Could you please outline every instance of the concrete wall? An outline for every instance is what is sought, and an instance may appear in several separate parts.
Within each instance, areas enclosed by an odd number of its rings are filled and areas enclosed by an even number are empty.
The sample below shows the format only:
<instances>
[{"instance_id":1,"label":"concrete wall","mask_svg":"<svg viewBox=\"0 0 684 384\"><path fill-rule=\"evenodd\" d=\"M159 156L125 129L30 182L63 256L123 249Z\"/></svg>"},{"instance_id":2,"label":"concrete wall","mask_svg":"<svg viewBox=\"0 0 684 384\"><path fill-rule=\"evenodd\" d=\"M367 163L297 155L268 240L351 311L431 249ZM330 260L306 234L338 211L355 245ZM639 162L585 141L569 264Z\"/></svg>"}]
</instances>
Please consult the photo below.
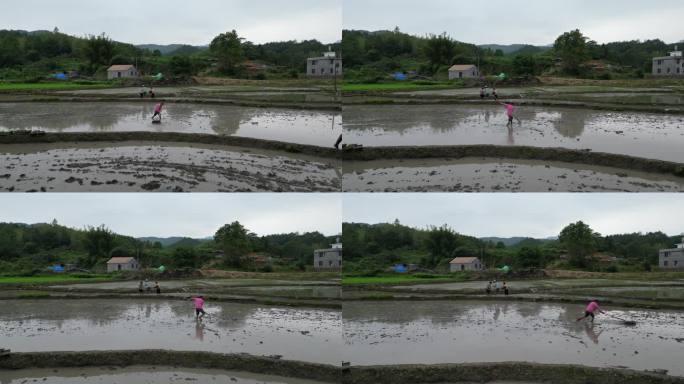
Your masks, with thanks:
<instances>
[{"instance_id":1,"label":"concrete wall","mask_svg":"<svg viewBox=\"0 0 684 384\"><path fill-rule=\"evenodd\" d=\"M342 249L336 249L323 249L314 251L314 270L322 270L331 271L340 270L342 265Z\"/></svg>"},{"instance_id":2,"label":"concrete wall","mask_svg":"<svg viewBox=\"0 0 684 384\"><path fill-rule=\"evenodd\" d=\"M660 58L654 58L653 63L652 74L655 76L684 76L684 57L662 57Z\"/></svg>"},{"instance_id":3,"label":"concrete wall","mask_svg":"<svg viewBox=\"0 0 684 384\"><path fill-rule=\"evenodd\" d=\"M667 269L684 269L684 248L679 248L673 249L660 250L659 255L659 267Z\"/></svg>"},{"instance_id":4,"label":"concrete wall","mask_svg":"<svg viewBox=\"0 0 684 384\"><path fill-rule=\"evenodd\" d=\"M112 272L130 270L137 270L138 266L136 261L132 261L128 263L108 264L107 265L107 272Z\"/></svg>"},{"instance_id":5,"label":"concrete wall","mask_svg":"<svg viewBox=\"0 0 684 384\"><path fill-rule=\"evenodd\" d=\"M456 71L450 70L449 73L449 80L457 79L462 78L476 78L479 76L477 68L473 68L465 71Z\"/></svg>"},{"instance_id":6,"label":"concrete wall","mask_svg":"<svg viewBox=\"0 0 684 384\"><path fill-rule=\"evenodd\" d=\"M336 73L339 77L343 74L342 65L342 59L338 58L331 58L321 57L319 58L309 58L307 61L307 76L312 77L333 77Z\"/></svg>"},{"instance_id":7,"label":"concrete wall","mask_svg":"<svg viewBox=\"0 0 684 384\"><path fill-rule=\"evenodd\" d=\"M478 271L482 269L482 264L478 261L474 261L476 262L470 263L450 264L450 271L452 272L465 271Z\"/></svg>"},{"instance_id":8,"label":"concrete wall","mask_svg":"<svg viewBox=\"0 0 684 384\"><path fill-rule=\"evenodd\" d=\"M136 69L132 68L131 69L124 71L108 71L108 79L129 78L134 78L138 77L138 73Z\"/></svg>"}]
</instances>

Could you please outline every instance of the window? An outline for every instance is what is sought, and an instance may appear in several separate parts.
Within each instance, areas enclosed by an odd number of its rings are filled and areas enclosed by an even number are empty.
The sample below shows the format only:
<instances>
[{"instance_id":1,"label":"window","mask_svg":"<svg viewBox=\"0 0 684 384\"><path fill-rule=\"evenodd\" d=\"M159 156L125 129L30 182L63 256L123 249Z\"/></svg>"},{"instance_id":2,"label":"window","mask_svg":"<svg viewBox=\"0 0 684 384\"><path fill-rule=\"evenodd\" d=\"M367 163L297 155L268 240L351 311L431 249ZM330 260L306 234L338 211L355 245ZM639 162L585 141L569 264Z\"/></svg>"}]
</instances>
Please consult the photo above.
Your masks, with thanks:
<instances>
[{"instance_id":1,"label":"window","mask_svg":"<svg viewBox=\"0 0 684 384\"><path fill-rule=\"evenodd\" d=\"M122 267L119 263L117 266L117 270L119 270L119 272L122 268Z\"/></svg>"},{"instance_id":2,"label":"window","mask_svg":"<svg viewBox=\"0 0 684 384\"><path fill-rule=\"evenodd\" d=\"M317 62L316 60L312 60L311 63L312 66L314 66L318 63Z\"/></svg>"},{"instance_id":3,"label":"window","mask_svg":"<svg viewBox=\"0 0 684 384\"><path fill-rule=\"evenodd\" d=\"M678 261L676 260L675 259L674 264L675 267L678 266Z\"/></svg>"},{"instance_id":4,"label":"window","mask_svg":"<svg viewBox=\"0 0 684 384\"><path fill-rule=\"evenodd\" d=\"M315 74L316 73L315 69L311 69L311 74Z\"/></svg>"},{"instance_id":5,"label":"window","mask_svg":"<svg viewBox=\"0 0 684 384\"><path fill-rule=\"evenodd\" d=\"M657 70L658 75L659 74L661 74L661 70L659 67Z\"/></svg>"},{"instance_id":6,"label":"window","mask_svg":"<svg viewBox=\"0 0 684 384\"><path fill-rule=\"evenodd\" d=\"M680 68L677 68L676 71L677 74L681 73L680 72Z\"/></svg>"},{"instance_id":7,"label":"window","mask_svg":"<svg viewBox=\"0 0 684 384\"><path fill-rule=\"evenodd\" d=\"M326 73L325 72L324 68L321 68L320 73L322 74Z\"/></svg>"},{"instance_id":8,"label":"window","mask_svg":"<svg viewBox=\"0 0 684 384\"><path fill-rule=\"evenodd\" d=\"M339 68L340 67L340 63L338 62L336 62L335 65L336 68Z\"/></svg>"},{"instance_id":9,"label":"window","mask_svg":"<svg viewBox=\"0 0 684 384\"><path fill-rule=\"evenodd\" d=\"M668 262L666 259L663 263L663 266L668 266Z\"/></svg>"},{"instance_id":10,"label":"window","mask_svg":"<svg viewBox=\"0 0 684 384\"><path fill-rule=\"evenodd\" d=\"M319 261L319 266L323 266L323 261Z\"/></svg>"},{"instance_id":11,"label":"window","mask_svg":"<svg viewBox=\"0 0 684 384\"><path fill-rule=\"evenodd\" d=\"M671 70L668 66L667 71L668 75L671 71Z\"/></svg>"},{"instance_id":12,"label":"window","mask_svg":"<svg viewBox=\"0 0 684 384\"><path fill-rule=\"evenodd\" d=\"M330 64L332 65L334 63L334 59L330 59Z\"/></svg>"},{"instance_id":13,"label":"window","mask_svg":"<svg viewBox=\"0 0 684 384\"><path fill-rule=\"evenodd\" d=\"M662 65L662 60L658 60L657 63L658 65Z\"/></svg>"},{"instance_id":14,"label":"window","mask_svg":"<svg viewBox=\"0 0 684 384\"><path fill-rule=\"evenodd\" d=\"M332 260L329 260L328 262L328 266L332 266Z\"/></svg>"},{"instance_id":15,"label":"window","mask_svg":"<svg viewBox=\"0 0 684 384\"><path fill-rule=\"evenodd\" d=\"M460 265L460 269L461 271L465 270L465 266L464 265Z\"/></svg>"},{"instance_id":16,"label":"window","mask_svg":"<svg viewBox=\"0 0 684 384\"><path fill-rule=\"evenodd\" d=\"M668 257L669 256L669 252L665 252L663 253L664 257Z\"/></svg>"},{"instance_id":17,"label":"window","mask_svg":"<svg viewBox=\"0 0 684 384\"><path fill-rule=\"evenodd\" d=\"M335 73L333 72L333 68L330 68L330 74L331 74Z\"/></svg>"}]
</instances>

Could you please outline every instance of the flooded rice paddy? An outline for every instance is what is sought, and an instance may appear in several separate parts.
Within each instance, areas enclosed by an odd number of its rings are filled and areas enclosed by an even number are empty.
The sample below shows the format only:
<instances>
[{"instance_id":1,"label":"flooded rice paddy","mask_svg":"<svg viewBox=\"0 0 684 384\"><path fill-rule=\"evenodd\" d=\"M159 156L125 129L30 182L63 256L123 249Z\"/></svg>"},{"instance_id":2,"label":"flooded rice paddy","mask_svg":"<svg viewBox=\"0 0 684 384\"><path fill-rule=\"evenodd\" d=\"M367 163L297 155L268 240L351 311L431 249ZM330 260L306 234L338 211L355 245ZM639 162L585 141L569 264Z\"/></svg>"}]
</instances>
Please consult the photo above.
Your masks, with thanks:
<instances>
[{"instance_id":1,"label":"flooded rice paddy","mask_svg":"<svg viewBox=\"0 0 684 384\"><path fill-rule=\"evenodd\" d=\"M341 314L338 310L273 307L251 304L221 303L207 303L205 309L208 315L203 322L197 322L194 317L194 308L191 301L155 301L135 299L124 300L113 299L47 300L17 300L7 301L0 307L0 345L16 352L45 351L65 351L149 349L194 350L225 353L248 353L254 355L280 355L283 359L332 364L339 364L342 344L341 323Z\"/></svg>"},{"instance_id":2,"label":"flooded rice paddy","mask_svg":"<svg viewBox=\"0 0 684 384\"><path fill-rule=\"evenodd\" d=\"M162 113L163 119L161 124L153 124L151 119L156 101L149 102L64 102L0 103L0 131L17 130L43 130L49 132L116 132L139 131L197 133L237 136L313 145L331 147L342 131L340 112L266 108L256 108L221 105L189 104L166 104Z\"/></svg>"},{"instance_id":3,"label":"flooded rice paddy","mask_svg":"<svg viewBox=\"0 0 684 384\"><path fill-rule=\"evenodd\" d=\"M279 153L257 150L251 151L228 147L149 143L124 144L120 143L88 143L79 145L60 145L59 149L51 145L13 145L0 147L0 189L4 191L86 192L105 191L112 192L135 191L178 192L294 191L339 191L341 187L339 168L332 162L294 155L286 157Z\"/></svg>"},{"instance_id":4,"label":"flooded rice paddy","mask_svg":"<svg viewBox=\"0 0 684 384\"><path fill-rule=\"evenodd\" d=\"M611 168L554 162L523 160L502 161L495 159L472 159L455 160L432 159L389 161L349 162L345 160L342 185L344 191L367 192L430 192L434 191L475 192L493 192L497 191L520 192L547 192L551 191L570 192L675 192L684 191L684 178Z\"/></svg>"},{"instance_id":5,"label":"flooded rice paddy","mask_svg":"<svg viewBox=\"0 0 684 384\"><path fill-rule=\"evenodd\" d=\"M506 145L518 145L580 149L680 162L684 162L684 153L680 149L684 143L684 115L677 115L625 112L612 112L573 108L524 106L519 108L516 114L522 122L516 122L511 130L506 127L507 119L505 109L498 105L439 105L411 106L374 105L370 106L346 106L344 112L344 130L345 142L370 146L406 146L483 144Z\"/></svg>"},{"instance_id":6,"label":"flooded rice paddy","mask_svg":"<svg viewBox=\"0 0 684 384\"><path fill-rule=\"evenodd\" d=\"M165 384L195 382L200 383L270 384L322 384L316 381L250 373L208 369L177 368L150 366L134 366L125 368L115 367L89 368L30 369L7 371L0 370L0 384L22 384L40 382L55 384L85 384L89 383L110 384L142 383L147 384Z\"/></svg>"},{"instance_id":7,"label":"flooded rice paddy","mask_svg":"<svg viewBox=\"0 0 684 384\"><path fill-rule=\"evenodd\" d=\"M343 358L357 365L391 364L526 361L544 363L577 364L598 367L621 367L639 370L652 369L663 369L676 376L684 376L684 368L680 363L684 339L684 317L681 312L671 311L623 310L608 307L612 315L637 321L637 326L627 327L619 321L605 315L599 315L593 325L589 322L577 322L576 318L583 314L584 305L534 303L427 301L416 302L385 301L381 302L346 302L343 309L344 345Z\"/></svg>"}]
</instances>

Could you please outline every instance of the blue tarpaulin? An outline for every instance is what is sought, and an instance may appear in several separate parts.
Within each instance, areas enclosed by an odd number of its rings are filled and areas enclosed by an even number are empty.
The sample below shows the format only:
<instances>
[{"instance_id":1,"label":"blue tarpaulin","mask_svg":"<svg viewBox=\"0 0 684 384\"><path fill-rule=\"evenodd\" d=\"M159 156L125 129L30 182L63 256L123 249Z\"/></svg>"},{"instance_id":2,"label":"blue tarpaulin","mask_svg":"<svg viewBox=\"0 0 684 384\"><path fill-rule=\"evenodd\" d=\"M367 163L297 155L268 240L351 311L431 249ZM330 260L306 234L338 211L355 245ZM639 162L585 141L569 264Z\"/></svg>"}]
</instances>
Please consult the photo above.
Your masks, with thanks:
<instances>
[{"instance_id":1,"label":"blue tarpaulin","mask_svg":"<svg viewBox=\"0 0 684 384\"><path fill-rule=\"evenodd\" d=\"M399 72L397 72L393 74L394 79L398 81L403 81L407 80L407 78L406 74Z\"/></svg>"},{"instance_id":2,"label":"blue tarpaulin","mask_svg":"<svg viewBox=\"0 0 684 384\"><path fill-rule=\"evenodd\" d=\"M49 269L56 273L60 273L64 272L64 267L61 265L56 265L49 267Z\"/></svg>"},{"instance_id":3,"label":"blue tarpaulin","mask_svg":"<svg viewBox=\"0 0 684 384\"><path fill-rule=\"evenodd\" d=\"M54 78L60 80L67 80L68 78L66 74L62 73L58 73L53 75Z\"/></svg>"},{"instance_id":4,"label":"blue tarpaulin","mask_svg":"<svg viewBox=\"0 0 684 384\"><path fill-rule=\"evenodd\" d=\"M407 271L407 266L404 264L398 264L394 266L394 272L397 273L406 273Z\"/></svg>"}]
</instances>

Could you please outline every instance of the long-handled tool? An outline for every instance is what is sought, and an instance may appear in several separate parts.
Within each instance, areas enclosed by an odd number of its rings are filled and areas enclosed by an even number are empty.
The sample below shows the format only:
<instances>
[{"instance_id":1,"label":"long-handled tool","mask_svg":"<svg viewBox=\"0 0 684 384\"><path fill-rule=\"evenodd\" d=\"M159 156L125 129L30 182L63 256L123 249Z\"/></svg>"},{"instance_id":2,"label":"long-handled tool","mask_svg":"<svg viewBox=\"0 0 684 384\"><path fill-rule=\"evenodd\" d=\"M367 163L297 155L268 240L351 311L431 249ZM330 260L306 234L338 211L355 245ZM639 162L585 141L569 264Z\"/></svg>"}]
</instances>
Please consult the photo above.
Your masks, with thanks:
<instances>
[{"instance_id":1,"label":"long-handled tool","mask_svg":"<svg viewBox=\"0 0 684 384\"><path fill-rule=\"evenodd\" d=\"M611 314L606 312L603 312L608 316L618 320L622 321L623 324L627 326L634 326L637 324L636 321L630 320L626 320L617 316Z\"/></svg>"}]
</instances>

